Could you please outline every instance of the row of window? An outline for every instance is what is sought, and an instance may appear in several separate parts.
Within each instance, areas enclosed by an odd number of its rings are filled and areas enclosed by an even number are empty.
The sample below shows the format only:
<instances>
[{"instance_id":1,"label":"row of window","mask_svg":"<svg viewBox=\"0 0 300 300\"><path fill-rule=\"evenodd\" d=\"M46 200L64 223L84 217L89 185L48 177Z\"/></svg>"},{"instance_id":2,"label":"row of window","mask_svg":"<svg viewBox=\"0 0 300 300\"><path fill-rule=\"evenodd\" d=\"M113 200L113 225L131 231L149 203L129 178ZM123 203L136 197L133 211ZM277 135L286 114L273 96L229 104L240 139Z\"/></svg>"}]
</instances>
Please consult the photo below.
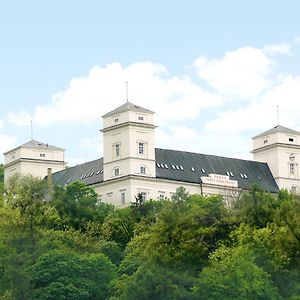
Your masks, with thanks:
<instances>
[{"instance_id":1,"label":"row of window","mask_svg":"<svg viewBox=\"0 0 300 300\"><path fill-rule=\"evenodd\" d=\"M114 157L118 158L119 156L120 158L121 152L121 144L119 143L117 143L113 145L114 151L113 149L114 155ZM145 145L147 145L143 142L138 142L137 145L138 154L141 155L145 155Z\"/></svg>"},{"instance_id":2,"label":"row of window","mask_svg":"<svg viewBox=\"0 0 300 300\"><path fill-rule=\"evenodd\" d=\"M289 137L288 140L288 142L293 143L295 142L295 139L291 137ZM263 143L266 144L268 143L268 139L267 138L263 140Z\"/></svg>"},{"instance_id":3,"label":"row of window","mask_svg":"<svg viewBox=\"0 0 300 300\"><path fill-rule=\"evenodd\" d=\"M138 120L140 121L143 121L144 119L144 117L142 116L138 116ZM119 122L119 118L114 118L114 123L118 123Z\"/></svg>"},{"instance_id":4,"label":"row of window","mask_svg":"<svg viewBox=\"0 0 300 300\"><path fill-rule=\"evenodd\" d=\"M113 170L113 176L116 177L121 175L120 168L121 167L115 167ZM148 172L145 171L147 170L146 166L140 166L139 171L139 173L144 175Z\"/></svg>"}]
</instances>

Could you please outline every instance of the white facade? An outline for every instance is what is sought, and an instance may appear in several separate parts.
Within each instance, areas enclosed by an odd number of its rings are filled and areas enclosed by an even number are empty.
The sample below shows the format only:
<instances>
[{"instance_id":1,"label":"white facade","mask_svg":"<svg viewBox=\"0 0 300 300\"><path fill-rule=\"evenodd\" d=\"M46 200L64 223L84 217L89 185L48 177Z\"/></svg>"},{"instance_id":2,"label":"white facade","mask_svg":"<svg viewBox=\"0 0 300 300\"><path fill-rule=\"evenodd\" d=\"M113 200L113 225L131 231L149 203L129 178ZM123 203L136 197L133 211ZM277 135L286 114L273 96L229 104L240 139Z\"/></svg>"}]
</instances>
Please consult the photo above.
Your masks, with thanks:
<instances>
[{"instance_id":1,"label":"white facade","mask_svg":"<svg viewBox=\"0 0 300 300\"><path fill-rule=\"evenodd\" d=\"M197 184L153 178L141 178L134 176L124 176L110 181L97 184L93 186L102 202L110 203L117 207L124 207L135 201L135 198L139 193L143 195L144 199L152 199L157 200L166 198L171 199L172 195L176 192L176 189L180 186L184 187L190 194L213 195L222 195L229 204L233 199L237 199L241 193L241 189L237 187L234 181L228 178L228 183L234 183L227 186L222 185L221 181L208 184Z\"/></svg>"},{"instance_id":2,"label":"white facade","mask_svg":"<svg viewBox=\"0 0 300 300\"><path fill-rule=\"evenodd\" d=\"M295 192L300 191L298 163L300 159L300 133L283 127L270 130L258 136L253 139L253 149L254 160L264 163L180 151L160 149L155 148L155 137L154 112L145 109L128 102L103 116L103 158L70 168L65 169L64 156L64 150L56 147L34 141L29 142L19 147L5 153L5 180L17 172L23 175L29 174L43 178L48 175L48 168L52 170L54 183L64 185L79 180L94 188L103 202L110 203L118 207L127 206L140 194L144 199L170 199L179 186L183 186L190 194L212 195L221 194L228 204L233 200L238 198L242 190L250 190L253 184L261 185L267 192L275 193L279 191L274 179L280 188L284 187Z\"/></svg>"},{"instance_id":3,"label":"white facade","mask_svg":"<svg viewBox=\"0 0 300 300\"><path fill-rule=\"evenodd\" d=\"M104 169L104 181L127 175L137 175L151 177L155 177L155 155L154 134L153 113L146 113L126 110L122 112L103 117L103 122L104 126L102 130L103 134L103 147Z\"/></svg>"},{"instance_id":4,"label":"white facade","mask_svg":"<svg viewBox=\"0 0 300 300\"><path fill-rule=\"evenodd\" d=\"M64 150L50 145L35 141L31 141L23 145L14 149L4 153L5 158L4 173L4 178L5 182L9 178L15 174L26 175L32 175L37 177L44 178L48 173L48 168L52 168L52 172L57 172L63 170L65 166L64 157Z\"/></svg>"},{"instance_id":5,"label":"white facade","mask_svg":"<svg viewBox=\"0 0 300 300\"><path fill-rule=\"evenodd\" d=\"M284 188L295 193L300 193L300 187L299 165L300 157L300 132L294 131L279 125L272 129L253 138L253 158L254 160L268 163L271 171L279 187L280 188Z\"/></svg>"}]
</instances>

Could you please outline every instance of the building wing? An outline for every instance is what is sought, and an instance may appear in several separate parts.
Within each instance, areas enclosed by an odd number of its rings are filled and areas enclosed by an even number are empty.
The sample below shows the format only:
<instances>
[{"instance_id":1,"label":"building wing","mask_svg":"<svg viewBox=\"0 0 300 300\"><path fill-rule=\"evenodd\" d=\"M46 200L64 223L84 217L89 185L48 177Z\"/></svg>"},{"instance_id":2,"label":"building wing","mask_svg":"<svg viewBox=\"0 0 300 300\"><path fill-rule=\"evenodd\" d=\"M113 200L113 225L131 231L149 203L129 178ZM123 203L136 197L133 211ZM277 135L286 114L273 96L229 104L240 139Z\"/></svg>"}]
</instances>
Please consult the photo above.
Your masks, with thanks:
<instances>
[{"instance_id":1,"label":"building wing","mask_svg":"<svg viewBox=\"0 0 300 300\"><path fill-rule=\"evenodd\" d=\"M238 186L243 189L248 190L255 184L260 186L264 190L268 192L274 193L278 192L278 187L267 164L259 162L248 160L237 159L225 157L210 155L181 151L160 149L156 149L156 177L158 178L193 183L200 183L201 177L211 174L228 175L229 179L238 181Z\"/></svg>"}]
</instances>

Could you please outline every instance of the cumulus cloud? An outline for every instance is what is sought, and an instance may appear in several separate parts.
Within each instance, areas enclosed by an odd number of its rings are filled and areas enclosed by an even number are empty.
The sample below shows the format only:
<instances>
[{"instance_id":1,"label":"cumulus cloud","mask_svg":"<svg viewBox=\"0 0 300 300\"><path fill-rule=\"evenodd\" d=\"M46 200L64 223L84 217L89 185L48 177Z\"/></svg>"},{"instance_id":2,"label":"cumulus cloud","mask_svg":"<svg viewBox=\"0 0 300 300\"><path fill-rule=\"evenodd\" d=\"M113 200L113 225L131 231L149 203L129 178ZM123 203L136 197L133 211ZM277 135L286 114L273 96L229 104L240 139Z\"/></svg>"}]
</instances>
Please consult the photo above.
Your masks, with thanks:
<instances>
[{"instance_id":1,"label":"cumulus cloud","mask_svg":"<svg viewBox=\"0 0 300 300\"><path fill-rule=\"evenodd\" d=\"M260 97L242 108L225 110L219 113L216 119L208 121L205 126L205 130L209 131L228 132L240 132L244 130L254 129L261 130L270 128L277 125L277 104L279 108L280 124L296 129L300 129L299 117L300 105L300 77L294 77L290 75L283 78L280 82L264 93Z\"/></svg>"},{"instance_id":2,"label":"cumulus cloud","mask_svg":"<svg viewBox=\"0 0 300 300\"><path fill-rule=\"evenodd\" d=\"M224 96L228 100L248 100L260 94L264 90L269 87L271 83L269 77L274 66L275 62L267 56L262 49L250 47L243 47L234 51L226 52L224 56L220 59L209 59L203 56L199 57L194 63L199 77L207 82L210 86L213 89Z\"/></svg>"},{"instance_id":3,"label":"cumulus cloud","mask_svg":"<svg viewBox=\"0 0 300 300\"><path fill-rule=\"evenodd\" d=\"M10 113L6 116L10 122L18 126L28 124L32 119L36 126L48 126L65 123L90 125L100 122L102 115L126 102L126 89L125 82L129 81L129 101L155 111L156 123L160 126L156 131L156 145L160 147L179 149L183 150L219 154L248 158L251 142L248 130L256 131L266 130L277 124L276 105L280 106L280 118L282 124L300 130L300 124L297 113L300 108L300 76L278 73L277 54L287 55L292 52L291 46L287 44L273 44L258 48L248 46L224 53L220 58L209 58L205 56L198 57L183 76L171 76L165 66L151 62L138 62L125 67L118 62L109 64L103 67L99 66L92 67L86 76L78 77L72 79L66 89L54 95L49 103L36 107L33 112L23 111L16 113ZM98 136L80 138L79 148L88 157L91 150L99 149L99 156L102 156L102 142ZM75 161L85 161L83 157ZM196 69L196 79L194 73Z\"/></svg>"},{"instance_id":4,"label":"cumulus cloud","mask_svg":"<svg viewBox=\"0 0 300 300\"><path fill-rule=\"evenodd\" d=\"M100 119L101 115L122 104L125 102L125 81L129 81L129 100L135 103L157 111L159 122L164 123L174 120L181 120L194 118L200 113L203 108L215 106L220 103L220 97L210 92L205 91L204 89L196 84L187 76L181 78L177 77L170 77L167 72L166 68L161 65L150 62L143 62L130 65L124 69L120 63L113 63L103 68L96 66L91 69L87 77L80 77L72 79L67 89L53 96L50 103L37 107L32 116L25 112L15 113L9 113L8 118L13 124L20 126L32 119L36 125L43 126L48 126L56 123L69 122L85 124L94 122Z\"/></svg>"}]
</instances>

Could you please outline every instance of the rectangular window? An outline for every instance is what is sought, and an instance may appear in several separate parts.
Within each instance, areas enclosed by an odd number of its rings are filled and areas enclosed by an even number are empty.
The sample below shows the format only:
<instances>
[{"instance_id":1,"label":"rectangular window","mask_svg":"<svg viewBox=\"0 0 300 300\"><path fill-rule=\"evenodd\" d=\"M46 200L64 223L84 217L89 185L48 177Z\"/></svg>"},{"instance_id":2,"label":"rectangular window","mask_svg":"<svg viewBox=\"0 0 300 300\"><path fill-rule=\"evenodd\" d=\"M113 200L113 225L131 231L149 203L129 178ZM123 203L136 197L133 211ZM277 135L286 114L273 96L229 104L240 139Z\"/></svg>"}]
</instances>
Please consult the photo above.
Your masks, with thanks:
<instances>
[{"instance_id":1,"label":"rectangular window","mask_svg":"<svg viewBox=\"0 0 300 300\"><path fill-rule=\"evenodd\" d=\"M144 117L140 116L139 115L138 120L142 121L143 119L144 121Z\"/></svg>"},{"instance_id":2,"label":"rectangular window","mask_svg":"<svg viewBox=\"0 0 300 300\"><path fill-rule=\"evenodd\" d=\"M118 143L119 144L115 144L114 148L115 146L115 157L119 157L120 155L120 144Z\"/></svg>"},{"instance_id":3,"label":"rectangular window","mask_svg":"<svg viewBox=\"0 0 300 300\"><path fill-rule=\"evenodd\" d=\"M140 155L144 155L144 143L139 142L138 145L138 152Z\"/></svg>"},{"instance_id":4,"label":"rectangular window","mask_svg":"<svg viewBox=\"0 0 300 300\"><path fill-rule=\"evenodd\" d=\"M40 157L45 157L45 154L44 153L40 153Z\"/></svg>"},{"instance_id":5,"label":"rectangular window","mask_svg":"<svg viewBox=\"0 0 300 300\"><path fill-rule=\"evenodd\" d=\"M266 139L262 142L264 142L264 144L268 143L268 139Z\"/></svg>"},{"instance_id":6,"label":"rectangular window","mask_svg":"<svg viewBox=\"0 0 300 300\"><path fill-rule=\"evenodd\" d=\"M116 123L119 121L118 118L115 118L114 121Z\"/></svg>"},{"instance_id":7,"label":"rectangular window","mask_svg":"<svg viewBox=\"0 0 300 300\"><path fill-rule=\"evenodd\" d=\"M146 167L142 166L140 168L140 173L142 174L146 174Z\"/></svg>"},{"instance_id":8,"label":"rectangular window","mask_svg":"<svg viewBox=\"0 0 300 300\"><path fill-rule=\"evenodd\" d=\"M289 138L289 142L294 142L294 138Z\"/></svg>"},{"instance_id":9,"label":"rectangular window","mask_svg":"<svg viewBox=\"0 0 300 300\"><path fill-rule=\"evenodd\" d=\"M290 174L295 174L295 164L294 163L290 163Z\"/></svg>"},{"instance_id":10,"label":"rectangular window","mask_svg":"<svg viewBox=\"0 0 300 300\"><path fill-rule=\"evenodd\" d=\"M126 195L125 192L122 192L121 195L121 204L125 204Z\"/></svg>"}]
</instances>

